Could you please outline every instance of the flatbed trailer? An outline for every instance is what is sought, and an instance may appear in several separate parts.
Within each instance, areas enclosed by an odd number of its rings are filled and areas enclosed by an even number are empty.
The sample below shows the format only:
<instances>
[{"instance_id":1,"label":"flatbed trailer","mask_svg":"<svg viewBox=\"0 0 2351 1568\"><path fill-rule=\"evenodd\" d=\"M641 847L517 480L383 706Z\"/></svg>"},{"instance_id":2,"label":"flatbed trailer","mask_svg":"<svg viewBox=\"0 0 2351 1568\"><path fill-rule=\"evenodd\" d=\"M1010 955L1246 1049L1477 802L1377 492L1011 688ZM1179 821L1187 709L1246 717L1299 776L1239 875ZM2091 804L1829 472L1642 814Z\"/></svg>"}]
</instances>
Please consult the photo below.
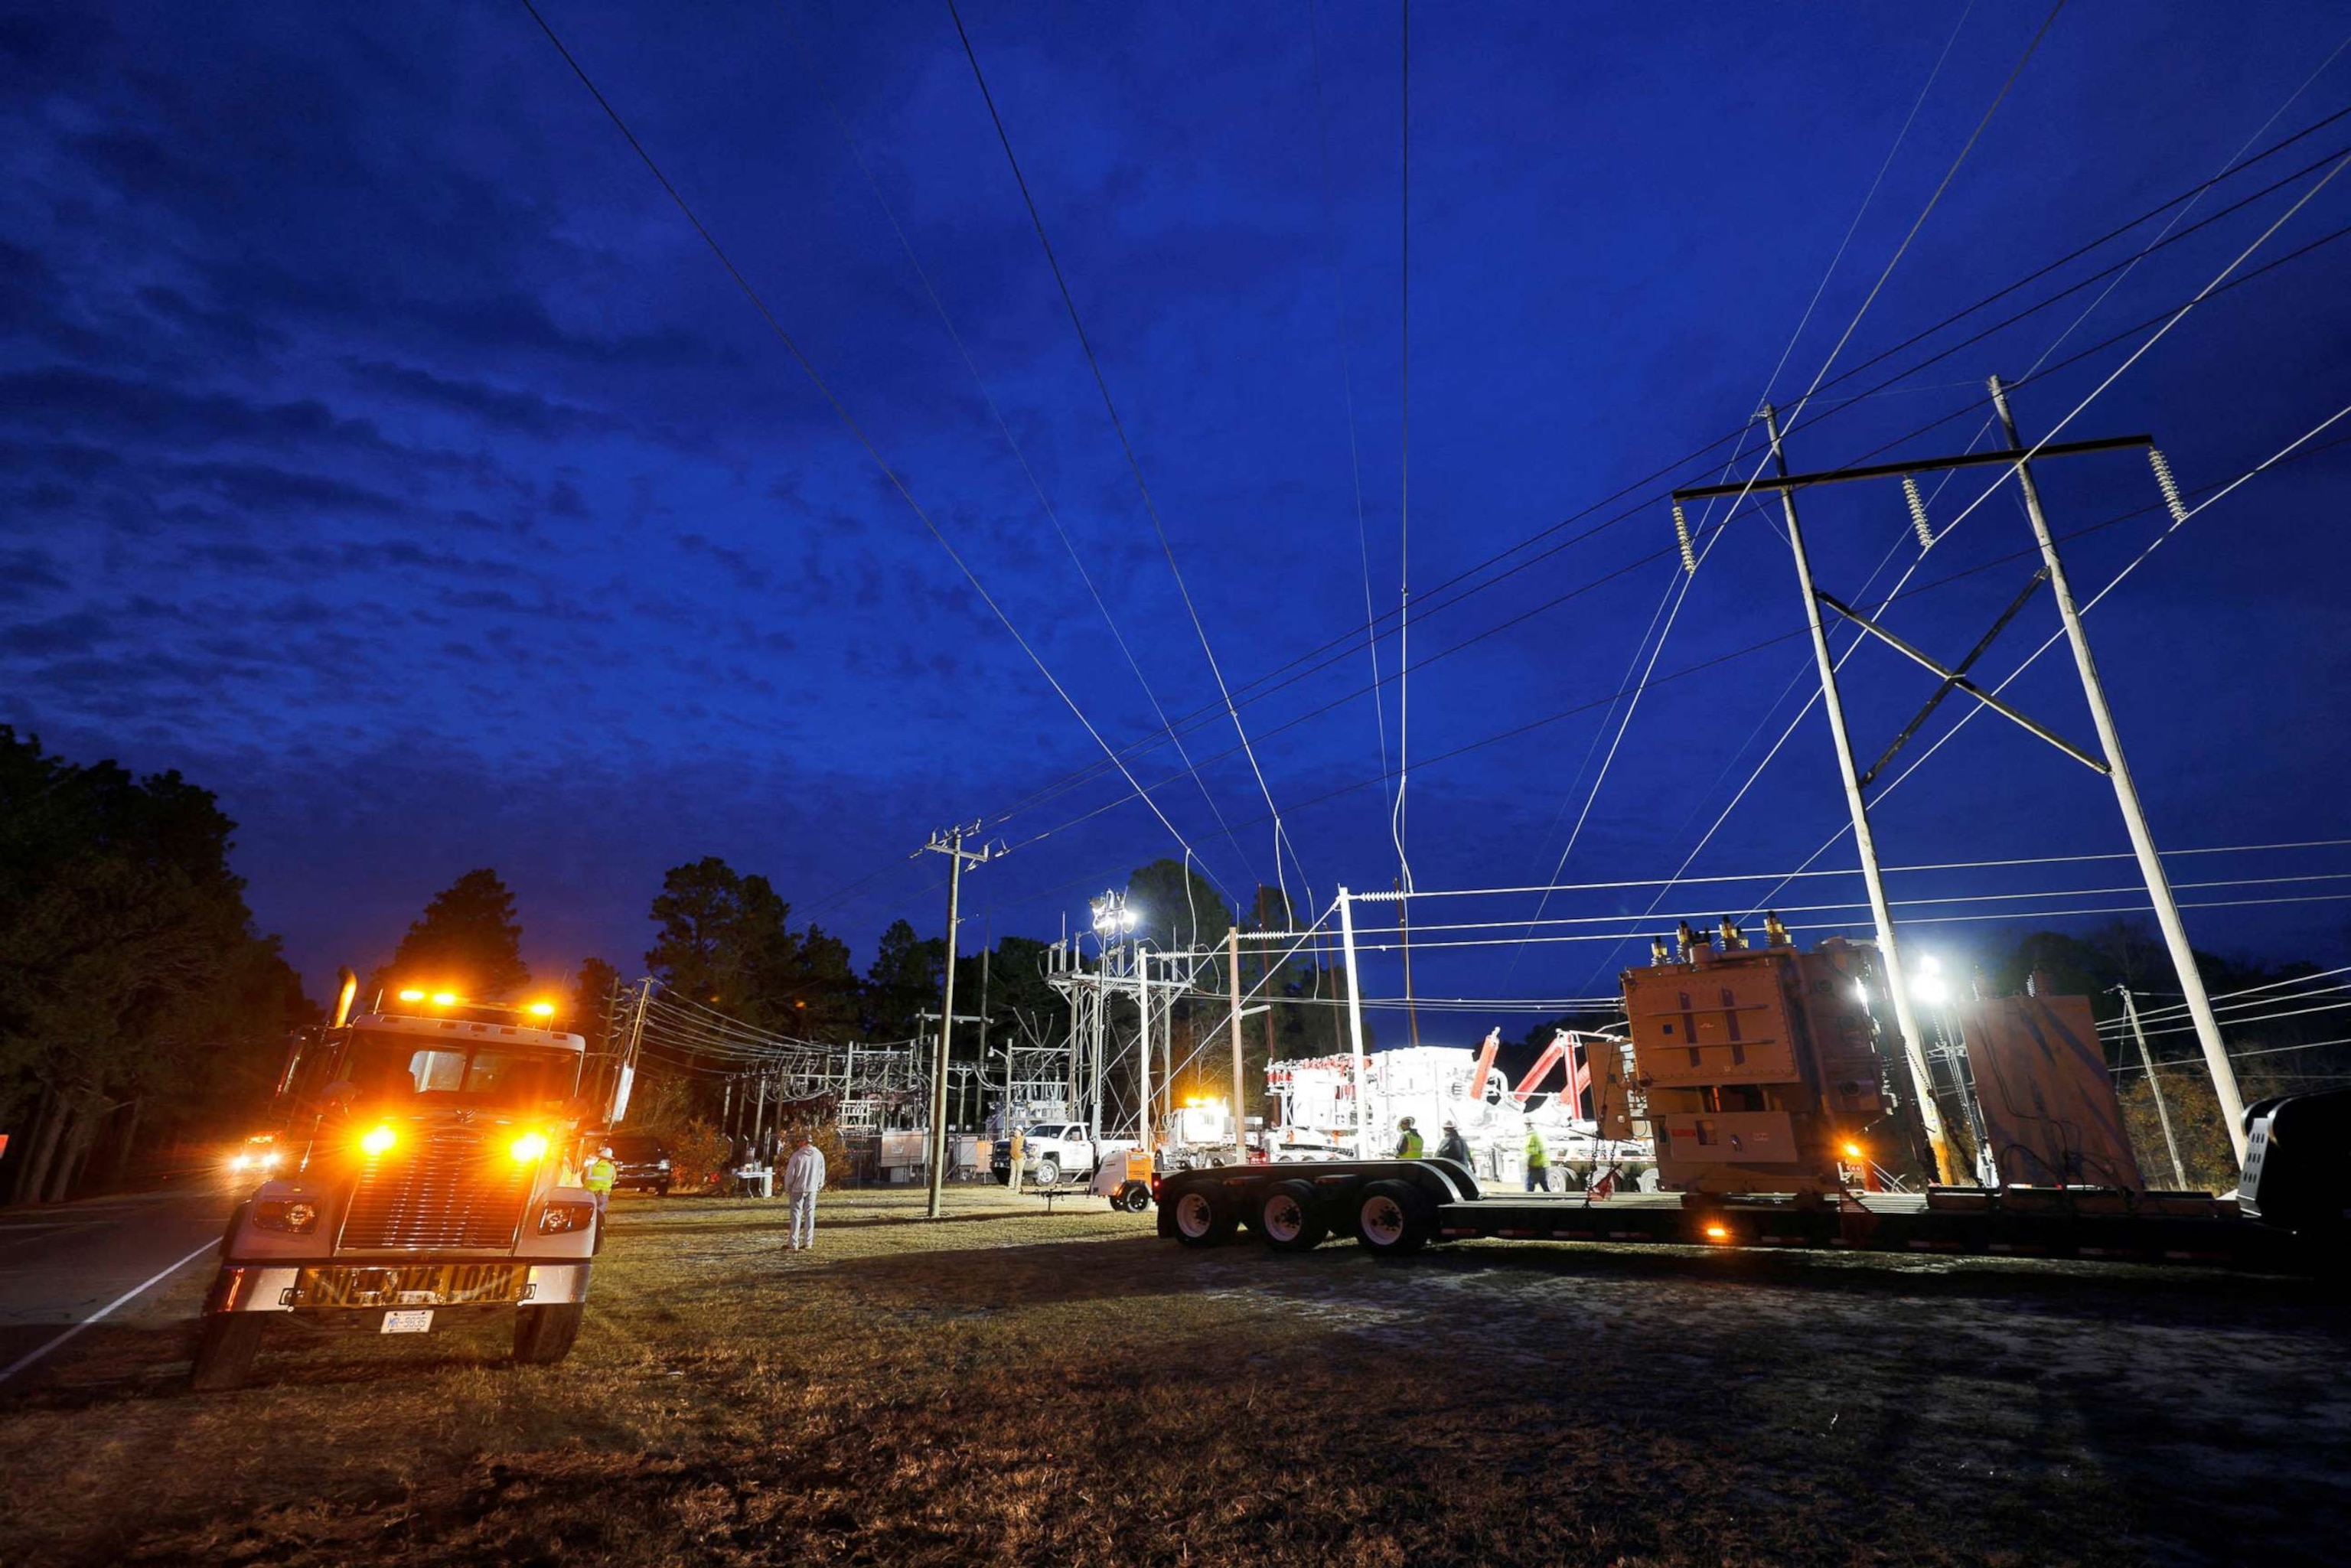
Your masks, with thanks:
<instances>
[{"instance_id":1,"label":"flatbed trailer","mask_svg":"<svg viewBox=\"0 0 2351 1568\"><path fill-rule=\"evenodd\" d=\"M1873 1193L1798 1197L1674 1194L1487 1196L1468 1169L1450 1160L1390 1160L1226 1166L1171 1174L1158 1182L1158 1234L1192 1248L1221 1246L1248 1228L1272 1251L1301 1251L1333 1237L1353 1238L1377 1254L1407 1255L1445 1241L1497 1239L1588 1243L1951 1254L2224 1267L2260 1272L2306 1272L2331 1267L2335 1251L2309 1231L2245 1218L2233 1198L2101 1188L1934 1188L1924 1194Z\"/></svg>"}]
</instances>

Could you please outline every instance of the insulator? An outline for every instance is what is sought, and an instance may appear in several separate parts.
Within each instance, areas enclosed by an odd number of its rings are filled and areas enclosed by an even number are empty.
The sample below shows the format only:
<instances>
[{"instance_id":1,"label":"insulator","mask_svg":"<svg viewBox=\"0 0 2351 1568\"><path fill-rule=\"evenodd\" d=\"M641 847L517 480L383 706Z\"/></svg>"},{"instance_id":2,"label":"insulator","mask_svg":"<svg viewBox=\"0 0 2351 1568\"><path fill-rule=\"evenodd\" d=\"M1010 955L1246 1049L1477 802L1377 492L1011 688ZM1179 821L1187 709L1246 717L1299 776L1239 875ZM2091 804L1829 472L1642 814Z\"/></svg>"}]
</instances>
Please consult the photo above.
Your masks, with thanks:
<instances>
[{"instance_id":1,"label":"insulator","mask_svg":"<svg viewBox=\"0 0 2351 1568\"><path fill-rule=\"evenodd\" d=\"M2176 524L2187 522L2189 514L2165 455L2159 449L2150 446L2148 450L2153 472L2168 510Z\"/></svg>"},{"instance_id":2,"label":"insulator","mask_svg":"<svg viewBox=\"0 0 2351 1568\"><path fill-rule=\"evenodd\" d=\"M1901 480L1913 523L1923 551L1931 548L1935 542L1935 537L1928 519L1924 500L1913 476L1906 474Z\"/></svg>"},{"instance_id":3,"label":"insulator","mask_svg":"<svg viewBox=\"0 0 2351 1568\"><path fill-rule=\"evenodd\" d=\"M1683 507L1677 500L1672 503L1672 511L1682 561L1686 573L1694 575L1697 569L1697 560L1693 547L1691 535Z\"/></svg>"}]
</instances>

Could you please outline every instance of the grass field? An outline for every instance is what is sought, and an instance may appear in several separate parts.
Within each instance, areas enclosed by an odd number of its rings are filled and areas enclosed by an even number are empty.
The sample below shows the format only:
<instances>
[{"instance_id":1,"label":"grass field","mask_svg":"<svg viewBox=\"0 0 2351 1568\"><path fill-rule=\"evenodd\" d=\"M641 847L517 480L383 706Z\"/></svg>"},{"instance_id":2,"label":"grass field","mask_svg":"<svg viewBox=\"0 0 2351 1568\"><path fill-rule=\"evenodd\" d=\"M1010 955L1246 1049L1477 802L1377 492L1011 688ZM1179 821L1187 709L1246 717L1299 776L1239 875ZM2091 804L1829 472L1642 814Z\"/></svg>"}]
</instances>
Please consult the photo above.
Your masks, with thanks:
<instances>
[{"instance_id":1,"label":"grass field","mask_svg":"<svg viewBox=\"0 0 2351 1568\"><path fill-rule=\"evenodd\" d=\"M2183 1273L1940 1260L1583 1250L1501 1241L1453 1246L1398 1266L1335 1242L1307 1257L1186 1252L1092 1199L1043 1206L990 1189L953 1192L950 1221L922 1222L919 1195L828 1193L819 1251L783 1252L781 1203L622 1198L577 1352L559 1367L507 1365L504 1330L483 1326L404 1340L274 1324L250 1389L200 1396L183 1392L191 1330L93 1330L0 1408L0 1563L2158 1563L2338 1561L2351 1530L2351 1332L2315 1287ZM195 1270L172 1286L192 1313L204 1281Z\"/></svg>"}]
</instances>

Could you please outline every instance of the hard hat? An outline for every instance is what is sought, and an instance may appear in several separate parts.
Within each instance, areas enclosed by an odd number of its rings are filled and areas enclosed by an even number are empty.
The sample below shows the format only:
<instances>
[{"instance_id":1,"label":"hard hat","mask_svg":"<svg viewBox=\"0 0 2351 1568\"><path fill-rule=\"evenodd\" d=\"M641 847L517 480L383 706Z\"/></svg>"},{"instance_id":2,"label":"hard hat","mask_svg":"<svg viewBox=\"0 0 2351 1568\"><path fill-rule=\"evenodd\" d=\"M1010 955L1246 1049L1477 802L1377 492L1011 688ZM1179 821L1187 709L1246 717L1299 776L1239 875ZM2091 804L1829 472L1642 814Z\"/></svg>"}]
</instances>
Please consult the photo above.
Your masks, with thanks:
<instances>
[{"instance_id":1,"label":"hard hat","mask_svg":"<svg viewBox=\"0 0 2351 1568\"><path fill-rule=\"evenodd\" d=\"M1447 1130L1458 1130L1458 1125L1455 1120L1449 1117L1445 1121L1444 1125Z\"/></svg>"},{"instance_id":2,"label":"hard hat","mask_svg":"<svg viewBox=\"0 0 2351 1568\"><path fill-rule=\"evenodd\" d=\"M1408 1115L1399 1119L1398 1127L1410 1127L1416 1124L1414 1117Z\"/></svg>"},{"instance_id":3,"label":"hard hat","mask_svg":"<svg viewBox=\"0 0 2351 1568\"><path fill-rule=\"evenodd\" d=\"M610 1146L601 1146L599 1150L599 1154L601 1157L610 1157L612 1152Z\"/></svg>"}]
</instances>

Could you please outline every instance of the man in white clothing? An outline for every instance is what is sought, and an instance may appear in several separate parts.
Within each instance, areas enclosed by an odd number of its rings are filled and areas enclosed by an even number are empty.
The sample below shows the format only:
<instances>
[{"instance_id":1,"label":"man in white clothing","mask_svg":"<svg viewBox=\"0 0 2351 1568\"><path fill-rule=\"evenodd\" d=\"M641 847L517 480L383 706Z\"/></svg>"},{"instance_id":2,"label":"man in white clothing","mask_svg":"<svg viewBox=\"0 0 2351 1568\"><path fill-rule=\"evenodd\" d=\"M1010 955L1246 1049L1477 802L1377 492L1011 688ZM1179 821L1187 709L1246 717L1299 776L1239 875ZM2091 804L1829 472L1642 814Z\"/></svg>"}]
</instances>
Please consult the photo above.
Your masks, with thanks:
<instances>
[{"instance_id":1,"label":"man in white clothing","mask_svg":"<svg viewBox=\"0 0 2351 1568\"><path fill-rule=\"evenodd\" d=\"M793 1134L793 1150L783 1169L783 1186L790 1202L791 1220L789 1249L813 1248L816 1197L824 1185L827 1171L824 1158L804 1131Z\"/></svg>"}]
</instances>

